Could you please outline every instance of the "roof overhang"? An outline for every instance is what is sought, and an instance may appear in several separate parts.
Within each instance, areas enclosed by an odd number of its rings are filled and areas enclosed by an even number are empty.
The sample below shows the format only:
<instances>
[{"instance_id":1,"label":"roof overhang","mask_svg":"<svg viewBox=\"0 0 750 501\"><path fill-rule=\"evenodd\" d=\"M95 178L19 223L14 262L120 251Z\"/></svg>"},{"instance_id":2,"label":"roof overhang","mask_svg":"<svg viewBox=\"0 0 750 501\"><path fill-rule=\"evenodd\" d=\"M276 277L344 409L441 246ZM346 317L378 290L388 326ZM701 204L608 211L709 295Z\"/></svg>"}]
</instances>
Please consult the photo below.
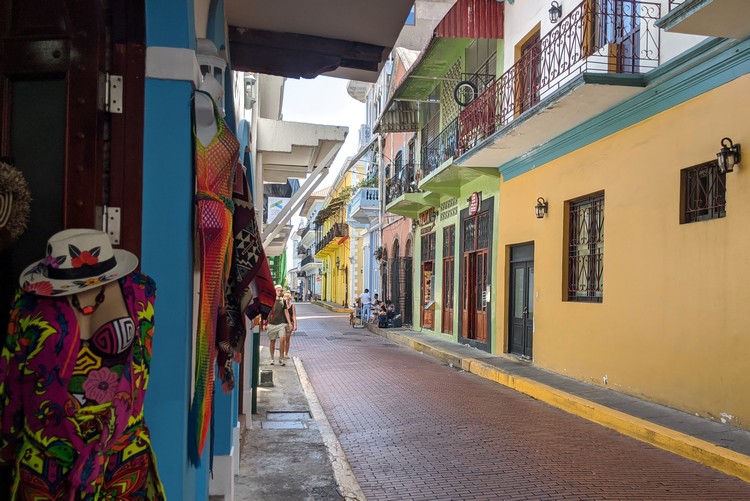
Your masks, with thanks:
<instances>
[{"instance_id":1,"label":"roof overhang","mask_svg":"<svg viewBox=\"0 0 750 501\"><path fill-rule=\"evenodd\" d=\"M381 3L368 0L306 0L302 2L294 0L224 0L232 65L235 70L256 72L295 78L312 78L322 75L369 82L376 81L392 48L402 29L414 0L389 0L386 9Z\"/></svg>"},{"instance_id":2,"label":"roof overhang","mask_svg":"<svg viewBox=\"0 0 750 501\"><path fill-rule=\"evenodd\" d=\"M418 103L427 101L435 86L442 81L450 69L463 54L466 48L476 39L503 39L504 11L504 4L495 0L458 0L435 27L431 38L415 62L407 69L407 73L395 89L381 115L377 120L373 130L380 133L401 132L412 132L419 129Z\"/></svg>"},{"instance_id":3,"label":"roof overhang","mask_svg":"<svg viewBox=\"0 0 750 501\"><path fill-rule=\"evenodd\" d=\"M471 43L473 39L461 38L440 38L434 36L391 95L382 114L375 123L373 130L380 133L405 132L413 132L419 129L419 102L429 102L429 97L436 85L444 80L444 76Z\"/></svg>"},{"instance_id":4,"label":"roof overhang","mask_svg":"<svg viewBox=\"0 0 750 501\"><path fill-rule=\"evenodd\" d=\"M715 37L720 38L743 39L750 36L750 3L746 0L685 0L682 4L678 5L655 24L669 33L679 33Z\"/></svg>"},{"instance_id":5,"label":"roof overhang","mask_svg":"<svg viewBox=\"0 0 750 501\"><path fill-rule=\"evenodd\" d=\"M288 178L304 179L322 162L332 162L345 140L348 130L346 126L334 126L284 121L258 118L258 131L257 152L262 155L263 181L271 183L285 183Z\"/></svg>"}]
</instances>

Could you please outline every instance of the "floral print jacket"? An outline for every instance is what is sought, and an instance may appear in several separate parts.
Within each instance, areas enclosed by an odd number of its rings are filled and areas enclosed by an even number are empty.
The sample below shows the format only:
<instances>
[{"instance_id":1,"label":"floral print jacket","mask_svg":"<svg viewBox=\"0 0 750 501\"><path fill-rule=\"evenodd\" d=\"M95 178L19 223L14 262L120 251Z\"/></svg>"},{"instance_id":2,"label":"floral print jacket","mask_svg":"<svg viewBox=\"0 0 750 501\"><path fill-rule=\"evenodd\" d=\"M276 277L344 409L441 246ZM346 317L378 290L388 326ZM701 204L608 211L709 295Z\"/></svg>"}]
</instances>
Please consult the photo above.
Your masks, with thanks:
<instances>
[{"instance_id":1,"label":"floral print jacket","mask_svg":"<svg viewBox=\"0 0 750 501\"><path fill-rule=\"evenodd\" d=\"M136 438L149 441L148 432L143 421L143 406L150 368L154 322L155 282L147 276L134 272L119 280L128 311L136 327L135 338L128 357L127 367L114 391L114 397L103 413L101 406L94 412L80 403L69 391L69 384L81 345L76 316L65 297L44 297L18 291L12 311L8 334L0 358L0 464L16 464L16 453L25 441L33 441L48 458L52 458L68 472L72 487L82 492L94 492L101 483L108 455L123 447L122 441ZM91 439L91 419L97 422L98 433Z\"/></svg>"}]
</instances>

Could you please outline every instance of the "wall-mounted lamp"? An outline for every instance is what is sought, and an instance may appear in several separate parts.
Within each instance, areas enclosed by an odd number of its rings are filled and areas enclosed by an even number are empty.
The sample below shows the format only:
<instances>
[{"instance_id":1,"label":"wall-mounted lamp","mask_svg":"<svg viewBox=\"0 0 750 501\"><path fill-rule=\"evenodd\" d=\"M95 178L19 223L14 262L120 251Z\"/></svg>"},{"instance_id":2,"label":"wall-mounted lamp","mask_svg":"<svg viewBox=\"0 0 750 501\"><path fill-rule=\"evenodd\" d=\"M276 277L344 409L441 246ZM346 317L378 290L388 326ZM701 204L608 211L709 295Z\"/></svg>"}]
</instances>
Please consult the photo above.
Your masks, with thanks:
<instances>
[{"instance_id":1,"label":"wall-mounted lamp","mask_svg":"<svg viewBox=\"0 0 750 501\"><path fill-rule=\"evenodd\" d=\"M552 24L556 23L562 15L562 9L560 5L557 1L552 1L551 6L549 10L549 17Z\"/></svg>"},{"instance_id":2,"label":"wall-mounted lamp","mask_svg":"<svg viewBox=\"0 0 750 501\"><path fill-rule=\"evenodd\" d=\"M337 256L335 260L335 263L336 269L341 269L340 266L340 258Z\"/></svg>"},{"instance_id":3,"label":"wall-mounted lamp","mask_svg":"<svg viewBox=\"0 0 750 501\"><path fill-rule=\"evenodd\" d=\"M730 138L726 137L721 140L722 149L717 154L718 166L721 173L733 172L734 167L741 161L740 144L734 144Z\"/></svg>"},{"instance_id":4,"label":"wall-mounted lamp","mask_svg":"<svg viewBox=\"0 0 750 501\"><path fill-rule=\"evenodd\" d=\"M537 218L543 218L547 214L548 210L548 202L544 198L540 197L537 199L537 203L535 207L535 213Z\"/></svg>"}]
</instances>

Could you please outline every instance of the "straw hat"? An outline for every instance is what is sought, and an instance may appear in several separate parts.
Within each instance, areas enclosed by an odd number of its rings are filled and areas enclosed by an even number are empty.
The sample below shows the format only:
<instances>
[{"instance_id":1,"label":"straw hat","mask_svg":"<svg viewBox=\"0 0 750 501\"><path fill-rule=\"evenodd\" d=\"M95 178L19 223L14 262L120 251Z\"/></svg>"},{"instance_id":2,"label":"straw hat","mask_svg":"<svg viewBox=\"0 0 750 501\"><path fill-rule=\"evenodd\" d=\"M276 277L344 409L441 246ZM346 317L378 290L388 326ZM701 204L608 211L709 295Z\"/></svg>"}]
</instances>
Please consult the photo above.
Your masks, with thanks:
<instances>
[{"instance_id":1,"label":"straw hat","mask_svg":"<svg viewBox=\"0 0 750 501\"><path fill-rule=\"evenodd\" d=\"M113 249L108 235L98 230L90 229L68 229L55 234L48 240L45 258L30 265L20 275L20 285L27 292L42 296L64 296L74 294L112 282L132 272L138 266L138 259L133 253L120 249Z\"/></svg>"}]
</instances>

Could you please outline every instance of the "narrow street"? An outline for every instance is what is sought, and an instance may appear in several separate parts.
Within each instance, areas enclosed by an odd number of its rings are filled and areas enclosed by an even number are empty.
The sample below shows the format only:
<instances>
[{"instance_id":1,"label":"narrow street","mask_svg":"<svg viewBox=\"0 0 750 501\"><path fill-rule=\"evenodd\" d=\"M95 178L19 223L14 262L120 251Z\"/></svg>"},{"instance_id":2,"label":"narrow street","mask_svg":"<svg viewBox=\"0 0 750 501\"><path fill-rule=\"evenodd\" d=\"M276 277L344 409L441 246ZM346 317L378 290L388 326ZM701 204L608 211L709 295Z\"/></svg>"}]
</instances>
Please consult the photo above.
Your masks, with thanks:
<instances>
[{"instance_id":1,"label":"narrow street","mask_svg":"<svg viewBox=\"0 0 750 501\"><path fill-rule=\"evenodd\" d=\"M318 306L298 303L299 329L293 336L290 355L301 359L320 402L350 462L352 468L368 500L541 500L545 499L620 500L731 500L750 499L750 484L627 437L554 408L502 386L454 368L365 330L350 327L347 314L333 313Z\"/></svg>"}]
</instances>

